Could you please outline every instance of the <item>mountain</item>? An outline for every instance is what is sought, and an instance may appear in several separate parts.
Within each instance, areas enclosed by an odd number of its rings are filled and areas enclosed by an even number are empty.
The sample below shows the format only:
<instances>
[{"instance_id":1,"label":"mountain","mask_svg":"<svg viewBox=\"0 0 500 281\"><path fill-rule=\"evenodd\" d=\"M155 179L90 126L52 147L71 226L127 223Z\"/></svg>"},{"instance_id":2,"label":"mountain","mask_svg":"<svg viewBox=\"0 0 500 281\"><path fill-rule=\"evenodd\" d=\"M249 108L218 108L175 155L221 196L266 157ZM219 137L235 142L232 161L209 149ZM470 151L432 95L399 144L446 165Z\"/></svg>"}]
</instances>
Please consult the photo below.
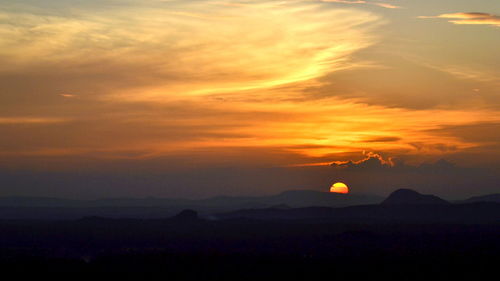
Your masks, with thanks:
<instances>
[{"instance_id":1,"label":"mountain","mask_svg":"<svg viewBox=\"0 0 500 281\"><path fill-rule=\"evenodd\" d=\"M0 197L0 207L77 207L81 208L124 207L182 207L185 209L200 207L239 208L262 208L277 205L286 205L292 207L319 206L346 206L378 203L382 201L382 197L364 195L338 194L334 193L305 190L296 190L292 191L286 191L279 194L267 196L239 196L241 197L221 196L196 200L186 199L164 198L113 198L94 200L77 200L43 197Z\"/></svg>"},{"instance_id":2,"label":"mountain","mask_svg":"<svg viewBox=\"0 0 500 281\"><path fill-rule=\"evenodd\" d=\"M245 209L231 212L219 213L215 217L222 220L233 219L276 220L305 221L322 221L346 223L400 222L409 223L465 223L470 224L493 223L500 223L500 204L491 202L485 202L461 204L452 204L434 195L424 195L412 190L401 189L394 192L380 204L363 205L335 208L327 207L287 208L289 209L275 208Z\"/></svg>"},{"instance_id":3,"label":"mountain","mask_svg":"<svg viewBox=\"0 0 500 281\"><path fill-rule=\"evenodd\" d=\"M277 195L271 196L262 201L271 206L274 205L285 204L291 207L308 207L312 206L335 207L339 207L359 205L377 204L381 202L382 198L377 196L335 193L304 190L294 190L290 191L286 191Z\"/></svg>"},{"instance_id":4,"label":"mountain","mask_svg":"<svg viewBox=\"0 0 500 281\"><path fill-rule=\"evenodd\" d=\"M24 197L18 196L20 197L0 197L0 207L79 207L83 206L84 201L67 199L56 198L46 197Z\"/></svg>"},{"instance_id":5,"label":"mountain","mask_svg":"<svg viewBox=\"0 0 500 281\"><path fill-rule=\"evenodd\" d=\"M492 223L496 224L500 223L500 204L496 203L475 203L473 204L447 204L421 205L416 204L400 205L373 205L355 206L339 208L317 207L286 209L267 208L265 209L250 209L218 214L214 217L223 220L248 219L270 221L277 221L281 220L311 222L348 223L419 223L430 224L441 223L474 224Z\"/></svg>"},{"instance_id":6,"label":"mountain","mask_svg":"<svg viewBox=\"0 0 500 281\"><path fill-rule=\"evenodd\" d=\"M480 196L472 197L468 199L459 202L462 203L468 203L487 202L493 202L500 203L500 193L496 193L498 194L492 194Z\"/></svg>"},{"instance_id":7,"label":"mountain","mask_svg":"<svg viewBox=\"0 0 500 281\"><path fill-rule=\"evenodd\" d=\"M399 189L390 194L391 195L380 204L385 205L446 205L451 203L436 196L432 195L427 195L421 194L413 190L407 189Z\"/></svg>"},{"instance_id":8,"label":"mountain","mask_svg":"<svg viewBox=\"0 0 500 281\"><path fill-rule=\"evenodd\" d=\"M161 219L171 217L178 214L173 221L196 221L199 213L199 218L222 219L234 219L239 218L265 220L321 220L346 223L361 222L375 222L462 223L500 223L500 204L492 202L470 202L452 204L436 196L421 194L415 191L402 189L395 191L386 199L369 196L346 194L338 194L305 190L289 191L270 196L254 197L217 197L200 200L147 198L141 199L134 199L70 200L47 198L0 198L0 219L30 219L69 220L87 217L96 217L122 219ZM486 196L490 199L495 197Z\"/></svg>"},{"instance_id":9,"label":"mountain","mask_svg":"<svg viewBox=\"0 0 500 281\"><path fill-rule=\"evenodd\" d=\"M189 210L184 210L182 211L172 218L174 220L178 222L195 222L199 220L198 214L196 211L187 209Z\"/></svg>"},{"instance_id":10,"label":"mountain","mask_svg":"<svg viewBox=\"0 0 500 281\"><path fill-rule=\"evenodd\" d=\"M306 190L296 190L294 191L286 191L276 195L247 197L243 196L239 197L222 196L199 200L164 198L114 198L94 200L77 200L37 197L0 197L0 219L75 219L93 216L115 218L159 218L171 216L185 209L197 210L201 216L209 216L214 213L227 212L240 209L265 208L276 206L294 208L315 206L334 207L339 207L380 203L383 198L375 196L361 195L348 195Z\"/></svg>"}]
</instances>

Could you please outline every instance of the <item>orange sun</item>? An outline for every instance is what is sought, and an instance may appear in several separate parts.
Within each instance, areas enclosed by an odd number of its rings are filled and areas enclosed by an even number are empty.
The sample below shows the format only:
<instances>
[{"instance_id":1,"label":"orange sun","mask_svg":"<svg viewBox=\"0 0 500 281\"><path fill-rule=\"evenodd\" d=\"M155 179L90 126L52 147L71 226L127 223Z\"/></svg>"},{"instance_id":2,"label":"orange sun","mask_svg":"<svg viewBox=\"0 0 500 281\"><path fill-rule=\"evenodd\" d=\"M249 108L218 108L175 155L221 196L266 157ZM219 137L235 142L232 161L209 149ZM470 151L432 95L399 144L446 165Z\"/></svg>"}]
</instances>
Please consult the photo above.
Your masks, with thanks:
<instances>
[{"instance_id":1,"label":"orange sun","mask_svg":"<svg viewBox=\"0 0 500 281\"><path fill-rule=\"evenodd\" d=\"M338 193L345 194L349 193L349 190L347 185L341 182L336 182L338 183L333 184L330 189L330 192L334 193Z\"/></svg>"}]
</instances>

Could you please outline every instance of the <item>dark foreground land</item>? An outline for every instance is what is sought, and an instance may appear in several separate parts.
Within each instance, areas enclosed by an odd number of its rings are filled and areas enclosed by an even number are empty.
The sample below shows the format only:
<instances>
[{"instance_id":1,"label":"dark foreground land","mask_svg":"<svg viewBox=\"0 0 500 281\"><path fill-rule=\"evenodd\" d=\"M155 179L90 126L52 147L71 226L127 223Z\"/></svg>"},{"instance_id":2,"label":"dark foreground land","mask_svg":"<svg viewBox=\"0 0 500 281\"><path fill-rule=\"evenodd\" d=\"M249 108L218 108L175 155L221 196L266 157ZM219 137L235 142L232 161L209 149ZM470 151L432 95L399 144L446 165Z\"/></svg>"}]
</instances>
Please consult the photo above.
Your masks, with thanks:
<instances>
[{"instance_id":1,"label":"dark foreground land","mask_svg":"<svg viewBox=\"0 0 500 281\"><path fill-rule=\"evenodd\" d=\"M460 224L391 221L381 222L339 222L324 220L261 220L238 218L219 220L206 220L197 218L193 212L185 212L178 217L160 220L107 219L94 217L70 221L0 221L0 266L3 274L15 273L18 278L49 276L52 280L57 279L71 280L82 279L88 280L97 278L145 280L339 280L346 278L367 278L371 280L437 280L497 278L500 258L500 223Z\"/></svg>"}]
</instances>

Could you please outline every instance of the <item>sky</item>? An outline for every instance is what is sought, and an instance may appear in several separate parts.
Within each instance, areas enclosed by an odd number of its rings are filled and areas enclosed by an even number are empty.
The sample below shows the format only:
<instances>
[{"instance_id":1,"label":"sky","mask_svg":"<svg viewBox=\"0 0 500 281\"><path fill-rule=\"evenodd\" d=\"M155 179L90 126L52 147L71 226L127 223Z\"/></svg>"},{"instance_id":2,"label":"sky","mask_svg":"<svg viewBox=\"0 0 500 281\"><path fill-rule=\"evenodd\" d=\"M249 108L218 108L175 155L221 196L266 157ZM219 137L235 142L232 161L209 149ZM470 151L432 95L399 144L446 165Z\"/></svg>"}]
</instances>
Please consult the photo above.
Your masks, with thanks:
<instances>
[{"instance_id":1,"label":"sky","mask_svg":"<svg viewBox=\"0 0 500 281\"><path fill-rule=\"evenodd\" d=\"M181 0L16 0L0 0L0 196L49 196L75 198L130 197L175 197L198 198L220 195L265 195L292 189L328 190L333 182L344 181L354 193L385 195L398 188L409 188L450 198L461 198L500 191L500 2L493 0L351 0Z\"/></svg>"}]
</instances>

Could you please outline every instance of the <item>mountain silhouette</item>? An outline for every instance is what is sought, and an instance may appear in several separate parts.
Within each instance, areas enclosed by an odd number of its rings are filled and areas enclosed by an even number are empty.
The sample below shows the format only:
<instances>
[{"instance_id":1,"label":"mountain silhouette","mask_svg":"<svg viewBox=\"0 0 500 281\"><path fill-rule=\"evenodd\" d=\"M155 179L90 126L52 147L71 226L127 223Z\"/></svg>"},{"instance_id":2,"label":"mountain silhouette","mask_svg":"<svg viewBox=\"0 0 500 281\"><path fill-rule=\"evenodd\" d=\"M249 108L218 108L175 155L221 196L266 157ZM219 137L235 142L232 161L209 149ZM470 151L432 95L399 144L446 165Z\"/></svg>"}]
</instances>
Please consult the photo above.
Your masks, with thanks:
<instances>
[{"instance_id":1,"label":"mountain silhouette","mask_svg":"<svg viewBox=\"0 0 500 281\"><path fill-rule=\"evenodd\" d=\"M188 209L182 211L172 218L174 220L178 222L194 222L198 220L199 220L198 214L197 212L193 210Z\"/></svg>"},{"instance_id":2,"label":"mountain silhouette","mask_svg":"<svg viewBox=\"0 0 500 281\"><path fill-rule=\"evenodd\" d=\"M269 206L285 204L291 207L308 207L313 206L336 207L352 206L357 205L376 204L382 201L382 197L368 195L348 194L344 194L306 190L289 190L276 195L263 198L262 202Z\"/></svg>"},{"instance_id":3,"label":"mountain silhouette","mask_svg":"<svg viewBox=\"0 0 500 281\"><path fill-rule=\"evenodd\" d=\"M462 203L468 203L487 202L491 202L500 203L500 193L496 193L498 194L492 194L472 197L470 198L459 202Z\"/></svg>"},{"instance_id":4,"label":"mountain silhouette","mask_svg":"<svg viewBox=\"0 0 500 281\"><path fill-rule=\"evenodd\" d=\"M399 189L390 194L388 198L384 200L381 204L384 205L446 205L450 203L445 200L433 195L427 195L421 194L413 190L407 189Z\"/></svg>"},{"instance_id":5,"label":"mountain silhouette","mask_svg":"<svg viewBox=\"0 0 500 281\"><path fill-rule=\"evenodd\" d=\"M424 195L412 190L402 189L394 192L385 199L375 196L352 194L339 194L308 190L292 190L269 196L241 197L222 196L199 200L158 198L124 198L92 200L71 200L52 198L18 197L6 197L0 198L0 219L33 219L66 220L78 219L86 217L97 217L123 219L161 219L178 217L181 221L188 217L195 218L194 214L185 210L196 210L200 218L232 218L241 217L263 219L275 219L320 218L344 220L348 221L354 219L397 220L411 218L417 220L424 219L428 221L436 220L442 214L446 221L459 221L461 216L470 217L469 221L477 220L484 221L479 215L489 217L488 222L497 211L500 194L495 194L476 197L461 201L456 201L452 204L434 195ZM492 213L488 215L490 208Z\"/></svg>"},{"instance_id":6,"label":"mountain silhouette","mask_svg":"<svg viewBox=\"0 0 500 281\"><path fill-rule=\"evenodd\" d=\"M0 219L75 219L92 216L114 218L160 218L171 217L184 210L197 210L201 216L222 212L226 212L243 209L287 207L294 208L317 206L332 207L342 207L358 205L377 204L384 200L379 196L351 194L338 194L308 190L294 190L266 196L220 196L202 199L156 198L152 197L142 198L112 198L93 200L77 200L42 197L0 197Z\"/></svg>"},{"instance_id":7,"label":"mountain silhouette","mask_svg":"<svg viewBox=\"0 0 500 281\"><path fill-rule=\"evenodd\" d=\"M463 224L496 223L500 222L500 204L487 202L485 203L459 204L432 204L428 205L410 204L401 204L391 205L383 204L345 207L341 208L315 207L287 209L275 209L271 208L261 209L249 209L217 214L214 216L220 220L249 219L263 221L280 221L278 220L309 222L350 223L419 223L456 223Z\"/></svg>"},{"instance_id":8,"label":"mountain silhouette","mask_svg":"<svg viewBox=\"0 0 500 281\"><path fill-rule=\"evenodd\" d=\"M412 190L402 189L394 192L380 204L363 205L333 208L329 207L310 207L282 209L278 208L263 208L245 209L229 212L216 214L215 217L219 219L247 219L262 220L315 221L349 223L355 222L360 223L394 222L415 223L466 223L470 224L483 223L497 223L500 219L500 204L493 202L483 202L462 204L458 203L452 204L434 195L424 195Z\"/></svg>"}]
</instances>

